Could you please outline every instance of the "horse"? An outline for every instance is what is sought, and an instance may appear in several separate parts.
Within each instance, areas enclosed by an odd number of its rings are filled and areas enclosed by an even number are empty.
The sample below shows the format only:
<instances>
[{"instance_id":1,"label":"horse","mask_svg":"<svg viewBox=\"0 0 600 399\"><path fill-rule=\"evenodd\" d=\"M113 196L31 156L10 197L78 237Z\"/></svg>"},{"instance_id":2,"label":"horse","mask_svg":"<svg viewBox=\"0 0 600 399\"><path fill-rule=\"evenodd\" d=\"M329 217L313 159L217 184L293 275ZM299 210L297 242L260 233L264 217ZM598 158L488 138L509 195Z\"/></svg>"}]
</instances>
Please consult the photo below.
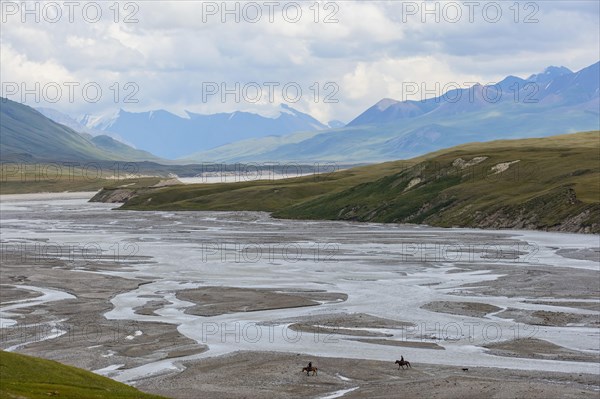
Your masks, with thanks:
<instances>
[{"instance_id":1,"label":"horse","mask_svg":"<svg viewBox=\"0 0 600 399\"><path fill-rule=\"evenodd\" d=\"M402 368L403 370L404 366L407 366L407 368L412 368L410 362L403 360L396 360L395 364L397 364L399 365L399 369Z\"/></svg>"},{"instance_id":2,"label":"horse","mask_svg":"<svg viewBox=\"0 0 600 399\"><path fill-rule=\"evenodd\" d=\"M310 375L311 370L313 372L313 376L316 375L317 375L317 367L313 367L315 366L311 367L304 367L302 370L303 374L305 372L307 372L307 375Z\"/></svg>"}]
</instances>

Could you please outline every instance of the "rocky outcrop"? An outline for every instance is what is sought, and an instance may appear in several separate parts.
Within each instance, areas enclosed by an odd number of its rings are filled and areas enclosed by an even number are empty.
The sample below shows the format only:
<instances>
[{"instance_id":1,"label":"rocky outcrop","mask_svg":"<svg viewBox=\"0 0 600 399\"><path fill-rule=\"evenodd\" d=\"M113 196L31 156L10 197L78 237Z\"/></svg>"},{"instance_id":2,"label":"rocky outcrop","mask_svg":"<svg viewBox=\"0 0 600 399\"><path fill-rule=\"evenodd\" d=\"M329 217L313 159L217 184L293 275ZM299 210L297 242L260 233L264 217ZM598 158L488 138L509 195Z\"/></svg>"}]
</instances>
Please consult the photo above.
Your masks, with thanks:
<instances>
[{"instance_id":1,"label":"rocky outcrop","mask_svg":"<svg viewBox=\"0 0 600 399\"><path fill-rule=\"evenodd\" d=\"M119 203L125 203L131 198L136 195L138 190L134 189L122 188L110 189L104 188L91 198L89 202Z\"/></svg>"}]
</instances>

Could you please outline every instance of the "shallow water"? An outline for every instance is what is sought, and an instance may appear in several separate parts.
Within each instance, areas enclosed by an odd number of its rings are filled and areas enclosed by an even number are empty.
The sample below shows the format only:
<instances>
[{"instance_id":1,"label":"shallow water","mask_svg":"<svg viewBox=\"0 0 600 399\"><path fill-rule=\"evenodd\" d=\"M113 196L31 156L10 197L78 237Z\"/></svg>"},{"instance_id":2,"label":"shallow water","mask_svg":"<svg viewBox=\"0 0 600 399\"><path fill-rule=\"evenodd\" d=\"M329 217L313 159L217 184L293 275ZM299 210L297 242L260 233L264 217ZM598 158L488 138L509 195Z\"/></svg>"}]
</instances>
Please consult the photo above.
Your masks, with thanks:
<instances>
[{"instance_id":1,"label":"shallow water","mask_svg":"<svg viewBox=\"0 0 600 399\"><path fill-rule=\"evenodd\" d=\"M486 354L481 345L515 338L534 337L576 350L600 353L600 332L598 328L578 327L537 327L525 325L490 314L485 317L471 317L432 312L419 308L430 301L465 301L486 303L504 308L565 311L561 308L522 302L529 298L484 296L462 293L460 286L466 283L484 283L517 268L545 265L550 268L558 266L599 271L598 261L567 258L557 254L557 250L594 248L599 246L599 236L505 230L445 229L421 226L319 221L293 221L273 219L265 213L239 212L153 212L113 211L114 204L86 203L89 194L65 196L2 196L0 206L2 217L2 245L38 245L63 258L84 264L88 261L114 263L136 260L136 266L100 272L123 277L140 276L154 281L133 291L117 295L112 299L113 309L104 315L108 319L162 322L176 324L180 333L210 347L208 351L188 358L222 355L240 350L262 350L393 361L402 354L413 362L542 370L598 373L598 363L555 361L501 357ZM292 290L322 290L349 294L346 301L326 302L319 306L246 312L204 317L183 313L192 304L175 298L175 291L203 286L222 286ZM370 314L378 317L414 323L416 328L376 330L394 335L388 339L436 343L446 350L386 346L347 340L347 336L296 332L287 328L291 321L298 317L341 312ZM116 370L112 366L99 371L123 381L132 381L146 375L178 368L173 360L164 360L127 370ZM170 302L151 316L135 314L132 309L160 297ZM47 291L35 301L61 299ZM484 266L482 271L458 267L470 264ZM568 308L573 313L599 314L593 311ZM8 308L3 306L1 315L8 318ZM486 265L495 271L487 274Z\"/></svg>"}]
</instances>

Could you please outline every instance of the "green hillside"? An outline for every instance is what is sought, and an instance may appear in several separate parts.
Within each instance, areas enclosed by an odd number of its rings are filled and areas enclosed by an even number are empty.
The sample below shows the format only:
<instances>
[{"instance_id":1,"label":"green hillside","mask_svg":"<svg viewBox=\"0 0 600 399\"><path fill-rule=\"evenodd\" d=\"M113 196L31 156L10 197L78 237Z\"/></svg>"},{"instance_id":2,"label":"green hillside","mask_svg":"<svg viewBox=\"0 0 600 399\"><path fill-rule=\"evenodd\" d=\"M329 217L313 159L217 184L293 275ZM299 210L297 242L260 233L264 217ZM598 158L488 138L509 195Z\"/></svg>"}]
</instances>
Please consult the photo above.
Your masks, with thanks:
<instances>
[{"instance_id":1,"label":"green hillside","mask_svg":"<svg viewBox=\"0 0 600 399\"><path fill-rule=\"evenodd\" d=\"M112 137L105 135L100 135L91 138L90 141L97 147L121 159L129 162L136 161L145 161L149 160L160 161L160 158L148 152L136 149L112 138Z\"/></svg>"},{"instance_id":2,"label":"green hillside","mask_svg":"<svg viewBox=\"0 0 600 399\"><path fill-rule=\"evenodd\" d=\"M280 181L243 182L226 184L192 185L153 189L136 189L132 198L124 205L123 209L158 210L240 210L269 211L278 217L304 219L332 219L404 223L424 223L439 226L485 227L496 228L519 228L589 232L600 232L600 131L533 139L511 140L467 144L439 151L406 161L397 161L351 169L323 175L308 176ZM99 201L110 196L110 190L99 194Z\"/></svg>"},{"instance_id":3,"label":"green hillside","mask_svg":"<svg viewBox=\"0 0 600 399\"><path fill-rule=\"evenodd\" d=\"M68 169L64 167L56 170L56 164L37 164L33 165L17 164L17 165L7 162L0 165L0 195L15 194L63 192L92 192L108 187L116 188L121 186L134 187L148 187L156 184L165 179L159 176L155 177L136 177L115 179L107 177L86 177L87 171L80 168ZM112 170L104 169L106 175Z\"/></svg>"},{"instance_id":4,"label":"green hillside","mask_svg":"<svg viewBox=\"0 0 600 399\"><path fill-rule=\"evenodd\" d=\"M193 184L174 187L158 188L137 188L132 190L135 195L121 208L126 209L153 210L244 210L273 212L289 206L333 192L336 192L361 183L374 180L383 175L393 173L396 169L398 163L394 162L356 168L318 175L312 175L282 180L268 180L231 183L207 184ZM106 188L94 200L102 200L110 197L115 188Z\"/></svg>"},{"instance_id":5,"label":"green hillside","mask_svg":"<svg viewBox=\"0 0 600 399\"><path fill-rule=\"evenodd\" d=\"M90 160L120 160L125 161L148 160L157 160L160 159L144 151L140 151L121 143L107 136L98 136L93 138L88 135L83 135L63 125L56 123L31 107L0 97L0 155L3 161L61 161Z\"/></svg>"},{"instance_id":6,"label":"green hillside","mask_svg":"<svg viewBox=\"0 0 600 399\"><path fill-rule=\"evenodd\" d=\"M143 393L132 387L81 369L61 364L57 362L4 351L0 351L0 397L7 398L32 399L54 397L76 399L114 398L119 399L158 399L162 397Z\"/></svg>"},{"instance_id":7,"label":"green hillside","mask_svg":"<svg viewBox=\"0 0 600 399\"><path fill-rule=\"evenodd\" d=\"M438 152L425 161L373 181L280 210L275 214L281 217L355 220L364 221L406 223L422 223L444 227L461 226L499 228L526 228L591 232L600 232L600 137L598 132L557 136L544 139L530 139L466 145Z\"/></svg>"}]
</instances>

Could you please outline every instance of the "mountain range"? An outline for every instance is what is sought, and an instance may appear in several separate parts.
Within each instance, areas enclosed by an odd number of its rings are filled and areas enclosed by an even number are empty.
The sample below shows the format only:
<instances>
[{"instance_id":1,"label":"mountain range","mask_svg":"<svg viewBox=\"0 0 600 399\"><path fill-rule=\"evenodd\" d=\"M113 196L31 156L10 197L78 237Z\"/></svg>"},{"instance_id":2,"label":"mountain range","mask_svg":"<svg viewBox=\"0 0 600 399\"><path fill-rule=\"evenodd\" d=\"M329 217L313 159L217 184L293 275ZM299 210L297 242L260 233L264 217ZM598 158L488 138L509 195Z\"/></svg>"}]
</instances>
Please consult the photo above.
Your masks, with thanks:
<instances>
[{"instance_id":1,"label":"mountain range","mask_svg":"<svg viewBox=\"0 0 600 399\"><path fill-rule=\"evenodd\" d=\"M532 75L525 79L510 75L495 85L475 85L469 88L452 90L437 97L420 101L399 101L391 99L383 99L359 115L343 128L299 133L278 137L256 138L238 142L195 154L187 158L188 161L213 161L232 162L259 161L320 161L375 162L408 158L451 146L469 142L511 138L542 137L557 134L599 129L600 119L599 86L599 62L574 73L565 67L549 67L542 73Z\"/></svg>"},{"instance_id":2,"label":"mountain range","mask_svg":"<svg viewBox=\"0 0 600 399\"><path fill-rule=\"evenodd\" d=\"M327 125L286 105L280 105L278 116L273 118L247 112L222 113L206 115L187 112L185 118L162 110L136 113L120 110L113 115L98 117L87 115L76 119L49 108L34 109L2 98L1 120L2 136L0 152L3 158L23 155L35 159L93 159L168 162L164 159L175 159L180 163L226 162L317 162L368 163L408 158L467 142L533 137L600 129L599 92L600 62L576 72L564 67L549 67L544 72L524 78L508 76L497 84L451 90L437 97L419 101L403 101L383 99L360 114L346 125L338 121L331 121Z\"/></svg>"},{"instance_id":3,"label":"mountain range","mask_svg":"<svg viewBox=\"0 0 600 399\"><path fill-rule=\"evenodd\" d=\"M121 140L134 146L165 158L174 159L189 155L191 151L201 151L246 139L274 135L281 135L301 131L320 131L330 128L310 115L298 111L282 103L279 108L279 116L272 118L247 112L220 113L207 115L187 112L185 118L163 110L134 113L121 109L113 115L98 117L86 115L76 121L90 130L108 132L112 135L117 135ZM340 121L332 121L332 126L340 126Z\"/></svg>"}]
</instances>

